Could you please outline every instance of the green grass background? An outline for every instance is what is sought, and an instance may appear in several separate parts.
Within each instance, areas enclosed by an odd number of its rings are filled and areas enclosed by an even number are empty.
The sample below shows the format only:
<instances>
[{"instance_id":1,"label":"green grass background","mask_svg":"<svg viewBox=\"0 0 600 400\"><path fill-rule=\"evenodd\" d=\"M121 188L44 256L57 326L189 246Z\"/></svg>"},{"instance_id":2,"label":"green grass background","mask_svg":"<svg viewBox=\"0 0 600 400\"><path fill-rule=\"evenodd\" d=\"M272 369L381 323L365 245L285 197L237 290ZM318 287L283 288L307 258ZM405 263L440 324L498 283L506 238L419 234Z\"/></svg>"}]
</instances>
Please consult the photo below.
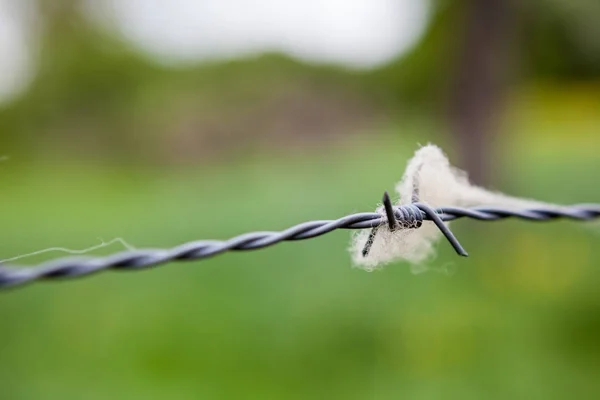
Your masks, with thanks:
<instances>
[{"instance_id":1,"label":"green grass background","mask_svg":"<svg viewBox=\"0 0 600 400\"><path fill-rule=\"evenodd\" d=\"M446 242L439 243L439 256L426 274L413 275L408 264L396 263L372 274L352 267L346 250L351 233L341 230L310 241L280 244L257 252L230 253L204 261L172 264L143 272L108 272L71 282L45 282L0 294L0 399L203 399L226 398L253 399L533 399L596 398L600 393L600 270L600 227L571 222L531 223L510 220L491 224L462 220L453 229L472 256L468 260L457 257ZM1 259L53 246L84 248L119 236L138 247L167 247L198 239L224 239L246 231L282 229L304 220L336 218L351 212L372 210L385 189L392 189L417 143L439 138L429 133L433 128L424 124L390 126L379 133L291 155L274 155L182 170L109 169L80 164L12 166L9 160L0 165L2 223ZM600 121L574 123L569 117L549 124L545 115L517 118L498 148L505 158L506 189L514 194L567 203L600 201L596 129ZM20 261L32 264L53 257L48 254ZM97 254L121 250L117 244Z\"/></svg>"}]
</instances>

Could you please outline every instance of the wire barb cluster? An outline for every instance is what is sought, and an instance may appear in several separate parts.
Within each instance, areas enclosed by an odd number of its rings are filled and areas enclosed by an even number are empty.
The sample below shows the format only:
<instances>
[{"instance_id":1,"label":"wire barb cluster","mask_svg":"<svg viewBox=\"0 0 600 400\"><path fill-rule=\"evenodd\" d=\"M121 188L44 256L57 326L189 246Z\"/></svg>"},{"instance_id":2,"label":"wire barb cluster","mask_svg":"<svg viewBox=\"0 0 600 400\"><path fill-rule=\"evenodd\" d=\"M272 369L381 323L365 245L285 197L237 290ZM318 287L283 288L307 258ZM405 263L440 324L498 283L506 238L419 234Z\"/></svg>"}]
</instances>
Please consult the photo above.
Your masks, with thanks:
<instances>
[{"instance_id":1,"label":"wire barb cluster","mask_svg":"<svg viewBox=\"0 0 600 400\"><path fill-rule=\"evenodd\" d=\"M538 208L519 210L512 210L494 207L477 207L473 208L443 207L435 209L418 202L404 206L393 206L387 210L394 215L391 219L374 212L352 214L335 220L324 220L305 222L279 232L268 231L246 233L224 241L206 240L187 243L171 249L149 249L124 251L104 257L67 257L48 262L32 267L17 267L6 265L0 265L0 290L20 286L39 280L55 280L85 276L108 269L121 270L139 270L153 267L173 261L188 261L208 258L229 251L237 251L261 249L285 241L296 241L314 238L339 229L360 229L377 228L384 224L400 229L405 227L418 228L423 221L432 221L437 225L460 255L468 255L442 221L450 221L464 217L484 221L496 221L512 217L530 221L547 221L562 218L580 221L585 221L600 218L600 204L584 204L558 208Z\"/></svg>"}]
</instances>

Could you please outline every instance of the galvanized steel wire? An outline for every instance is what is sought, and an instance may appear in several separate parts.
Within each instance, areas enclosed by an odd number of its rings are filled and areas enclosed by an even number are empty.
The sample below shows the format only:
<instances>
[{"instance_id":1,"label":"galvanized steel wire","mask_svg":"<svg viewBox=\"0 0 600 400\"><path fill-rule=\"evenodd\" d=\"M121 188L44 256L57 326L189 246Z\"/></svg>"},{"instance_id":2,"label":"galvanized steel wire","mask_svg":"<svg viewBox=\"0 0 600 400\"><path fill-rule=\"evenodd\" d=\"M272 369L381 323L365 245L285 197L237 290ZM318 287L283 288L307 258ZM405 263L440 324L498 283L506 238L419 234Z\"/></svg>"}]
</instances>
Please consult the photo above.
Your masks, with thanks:
<instances>
[{"instance_id":1,"label":"galvanized steel wire","mask_svg":"<svg viewBox=\"0 0 600 400\"><path fill-rule=\"evenodd\" d=\"M381 225L386 224L395 229L417 229L423 221L434 221L442 231L444 224L439 225L436 221L451 221L461 218L468 218L484 221L495 221L510 218L515 218L531 221L548 221L562 218L579 221L589 221L600 217L600 204L584 204L554 208L537 208L514 210L496 207L477 207L473 208L443 207L433 209L422 203L414 203L410 205L387 207L387 217L375 212L357 213L334 220L320 220L301 223L279 232L270 231L246 233L224 241L206 240L190 242L171 249L144 249L123 251L112 255L99 257L66 257L43 263L37 266L21 267L2 264L0 268L0 290L17 287L40 280L59 280L86 276L105 270L140 270L154 267L174 261L188 261L204 259L229 251L242 251L260 249L285 241L295 241L315 238L338 229L373 229L373 236ZM443 232L460 255L467 255L447 227Z\"/></svg>"}]
</instances>

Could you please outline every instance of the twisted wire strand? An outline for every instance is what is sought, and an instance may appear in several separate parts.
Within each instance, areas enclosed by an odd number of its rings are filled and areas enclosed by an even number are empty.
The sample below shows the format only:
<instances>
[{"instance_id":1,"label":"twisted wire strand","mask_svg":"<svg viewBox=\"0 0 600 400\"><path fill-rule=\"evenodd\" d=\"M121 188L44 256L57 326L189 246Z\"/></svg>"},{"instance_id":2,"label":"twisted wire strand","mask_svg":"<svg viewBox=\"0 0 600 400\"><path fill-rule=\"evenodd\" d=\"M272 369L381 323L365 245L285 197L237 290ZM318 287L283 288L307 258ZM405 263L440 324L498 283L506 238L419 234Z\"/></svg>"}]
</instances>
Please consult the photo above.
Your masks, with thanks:
<instances>
[{"instance_id":1,"label":"twisted wire strand","mask_svg":"<svg viewBox=\"0 0 600 400\"><path fill-rule=\"evenodd\" d=\"M189 242L170 249L144 249L123 251L105 257L66 257L43 263L37 266L19 268L7 265L0 265L0 290L20 286L39 280L55 280L87 276L97 272L110 269L119 270L139 270L153 267L173 261L188 261L208 258L229 251L240 251L260 249L285 241L293 241L311 239L339 229L359 229L376 228L388 222L386 217L374 212L368 212L349 215L335 220L321 220L301 223L279 232L271 231L245 233L225 241L209 240ZM600 217L600 204L583 204L557 208L535 208L519 210L513 210L497 207L477 207L473 208L443 207L432 210L424 204L416 203L408 205L393 207L394 217L401 227L416 229L420 226L420 221L431 221L438 218L444 221L451 221L461 218L468 218L484 221L495 221L513 217L530 221L548 221L562 218L580 221L589 221Z\"/></svg>"}]
</instances>

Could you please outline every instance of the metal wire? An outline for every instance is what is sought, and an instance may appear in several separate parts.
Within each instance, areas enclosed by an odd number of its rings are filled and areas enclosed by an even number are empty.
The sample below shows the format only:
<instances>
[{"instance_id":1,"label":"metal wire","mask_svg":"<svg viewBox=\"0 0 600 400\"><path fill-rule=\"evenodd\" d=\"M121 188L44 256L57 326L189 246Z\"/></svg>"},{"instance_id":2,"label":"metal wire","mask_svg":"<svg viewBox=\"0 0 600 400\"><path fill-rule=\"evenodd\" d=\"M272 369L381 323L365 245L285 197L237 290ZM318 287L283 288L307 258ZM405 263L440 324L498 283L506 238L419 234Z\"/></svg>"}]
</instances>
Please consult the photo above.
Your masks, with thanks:
<instances>
[{"instance_id":1,"label":"metal wire","mask_svg":"<svg viewBox=\"0 0 600 400\"><path fill-rule=\"evenodd\" d=\"M580 221L585 221L600 218L600 204L580 204L556 209L536 208L520 210L511 210L493 207L460 208L456 207L444 207L433 209L420 202L404 206L395 206L391 209L395 223L376 212L360 213L346 216L336 220L325 220L305 222L279 232L255 232L243 234L224 241L209 240L190 242L171 249L146 249L126 251L103 257L67 257L48 262L32 267L17 267L5 265L0 265L0 290L20 286L39 280L54 280L86 276L104 270L141 270L174 261L188 261L208 258L229 251L255 250L267 247L283 241L294 241L314 238L339 229L357 229L376 228L384 224L416 229L420 226L420 221L450 221L465 217L483 221L495 221L512 217L532 221L547 221L563 218ZM441 224L448 232L443 232L460 255L462 247L445 225ZM457 242L452 243L452 237Z\"/></svg>"}]
</instances>

